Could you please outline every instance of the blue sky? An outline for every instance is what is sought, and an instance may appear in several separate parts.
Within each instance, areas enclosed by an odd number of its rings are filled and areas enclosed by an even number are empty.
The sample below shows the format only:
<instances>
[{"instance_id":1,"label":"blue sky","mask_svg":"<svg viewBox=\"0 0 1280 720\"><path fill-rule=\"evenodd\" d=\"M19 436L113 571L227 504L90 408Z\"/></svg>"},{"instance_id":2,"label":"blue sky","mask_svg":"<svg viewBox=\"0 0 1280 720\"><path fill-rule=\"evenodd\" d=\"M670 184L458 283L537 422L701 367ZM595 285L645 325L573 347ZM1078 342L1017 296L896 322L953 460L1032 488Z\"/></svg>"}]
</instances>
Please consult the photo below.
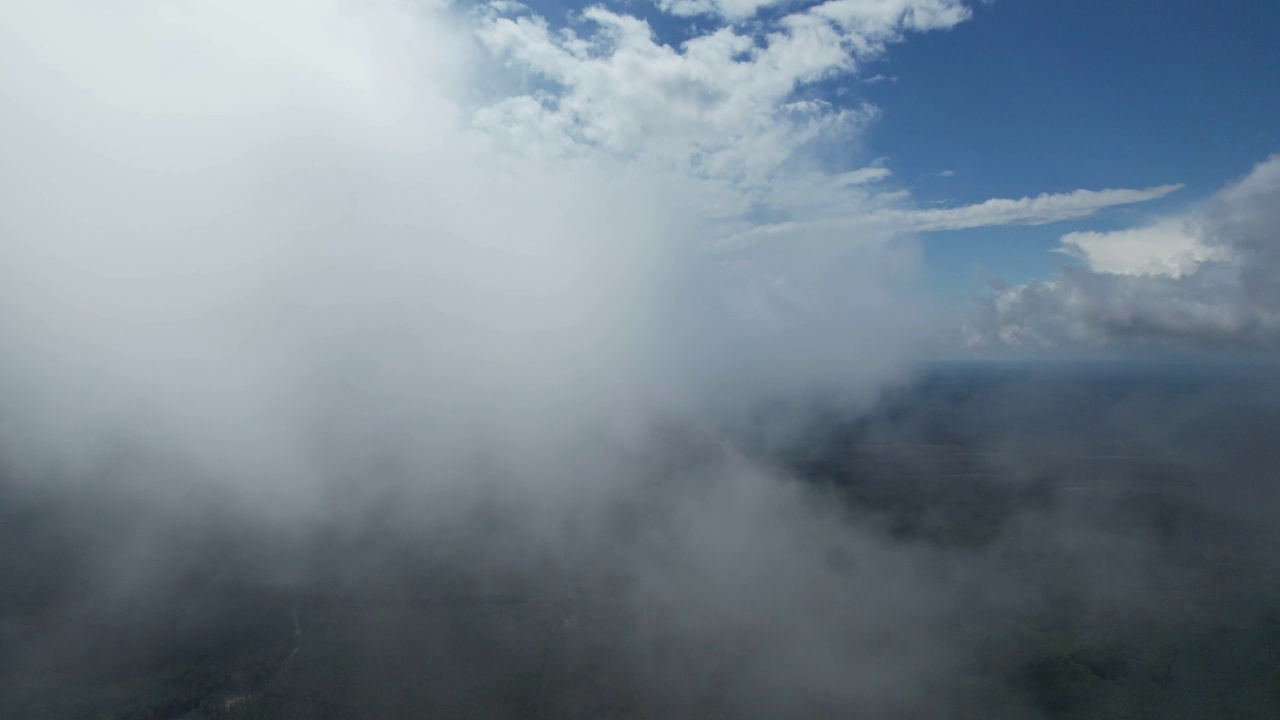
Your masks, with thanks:
<instances>
[{"instance_id":1,"label":"blue sky","mask_svg":"<svg viewBox=\"0 0 1280 720\"><path fill-rule=\"evenodd\" d=\"M505 10L542 19L499 21L482 33L491 49L558 88L537 100L540 124L574 128L575 141L636 155L681 156L694 176L706 167L749 208L729 247L809 243L817 236L860 241L883 232L919 238L925 292L946 306L970 305L964 331L973 342L1053 347L1135 340L1197 346L1280 345L1280 285L1265 278L1280 274L1280 220L1269 208L1280 205L1280 3L1175 0L830 0L807 4L774 0L630 0L609 5L504 4Z\"/></svg>"},{"instance_id":2,"label":"blue sky","mask_svg":"<svg viewBox=\"0 0 1280 720\"><path fill-rule=\"evenodd\" d=\"M1061 257L1047 253L1063 232L1088 227L1113 229L1136 221L1136 216L1203 199L1280 147L1280 3L1232 1L1217 3L1190 0L1007 0L974 7L974 18L945 32L922 34L894 47L874 71L897 80L876 84L863 90L885 113L869 140L875 151L886 155L922 201L966 202L1083 187L1137 187L1175 182L1187 187L1164 201L1112 211L1086 221L1013 231L969 231L926 238L929 260L939 277L961 273L975 261L1018 282L1050 272ZM945 169L957 173L947 179L932 175Z\"/></svg>"},{"instance_id":3,"label":"blue sky","mask_svg":"<svg viewBox=\"0 0 1280 720\"><path fill-rule=\"evenodd\" d=\"M911 34L850 75L840 74L799 90L799 94L843 105L872 102L880 114L865 134L836 156L839 165L880 162L894 172L893 184L907 189L923 207L946 207L1084 188L1138 188L1174 183L1185 185L1179 192L1146 203L1108 208L1088 218L1035 226L975 228L924 234L925 267L933 292L953 300L980 289L978 268L1017 284L1050 274L1070 259L1051 251L1065 233L1081 230L1115 230L1141 223L1153 215L1191 206L1241 176L1280 147L1280 5L1260 2L1207 3L1195 0L998 0L968 3L972 17L944 30ZM648 21L658 41L674 46L716 25L713 19L673 17L648 2L626 2L612 7ZM554 26L569 25L588 3L542 2L530 6ZM750 22L762 22L803 6L786 3L779 12L765 6Z\"/></svg>"}]
</instances>

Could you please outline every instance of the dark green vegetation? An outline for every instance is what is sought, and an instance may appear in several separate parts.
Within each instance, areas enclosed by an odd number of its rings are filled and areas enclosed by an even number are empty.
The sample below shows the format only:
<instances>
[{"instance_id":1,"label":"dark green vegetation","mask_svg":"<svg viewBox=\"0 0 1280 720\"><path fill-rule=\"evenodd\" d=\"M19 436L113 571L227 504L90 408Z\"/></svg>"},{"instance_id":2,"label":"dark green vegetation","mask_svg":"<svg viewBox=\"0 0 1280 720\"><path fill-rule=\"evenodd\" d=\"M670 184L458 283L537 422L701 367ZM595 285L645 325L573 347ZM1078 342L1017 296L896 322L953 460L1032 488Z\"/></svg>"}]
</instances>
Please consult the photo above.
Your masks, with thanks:
<instances>
[{"instance_id":1,"label":"dark green vegetation","mask_svg":"<svg viewBox=\"0 0 1280 720\"><path fill-rule=\"evenodd\" d=\"M968 367L941 373L887 401L878 412L848 424L830 423L785 455L800 476L834 487L863 522L878 522L900 541L1000 557L1002 566L1037 590L1031 615L986 621L971 661L980 685L996 681L1047 718L1263 718L1280 716L1280 444L1275 441L1280 414L1275 376L1242 371L1235 375L1185 368L1135 374L1132 370L1067 368L1035 374Z\"/></svg>"},{"instance_id":2,"label":"dark green vegetation","mask_svg":"<svg viewBox=\"0 0 1280 720\"><path fill-rule=\"evenodd\" d=\"M175 718L197 708L213 710L224 696L260 686L276 673L293 644L288 624L289 598L244 572L247 556L236 552L237 541L229 533L217 532L198 538L176 534L165 553L149 558L146 566L121 565L119 556L106 550L117 542L130 542L125 530L103 520L115 513L145 512L143 508L122 506L92 492L82 501L57 500L6 486L0 503L0 539L5 550L0 565L0 718ZM170 565L168 551L197 552L198 563ZM222 552L206 552L210 546L223 548ZM110 526L110 536L99 531Z\"/></svg>"},{"instance_id":3,"label":"dark green vegetation","mask_svg":"<svg viewBox=\"0 0 1280 720\"><path fill-rule=\"evenodd\" d=\"M1280 442L1280 401L1266 378L1071 372L1042 376L953 369L889 395L871 414L825 413L799 433L762 432L745 440L761 461L802 481L898 552L931 557L944 572L929 591L976 599L948 630L946 672L931 681L930 718L1280 718ZM579 718L778 717L788 713L750 673L751 639L706 635L682 622L677 609L639 600L625 568L582 568L567 563L476 568L475 538L422 542L373 525L327 525L285 538L206 507L161 529L167 551L157 555L126 519L154 510L88 491L59 495L6 479L0 495L0 718ZM867 672L920 673L919 668L879 668L875 648L856 648ZM814 696L804 717L845 717L841 707ZM857 597L843 612L859 613Z\"/></svg>"}]
</instances>

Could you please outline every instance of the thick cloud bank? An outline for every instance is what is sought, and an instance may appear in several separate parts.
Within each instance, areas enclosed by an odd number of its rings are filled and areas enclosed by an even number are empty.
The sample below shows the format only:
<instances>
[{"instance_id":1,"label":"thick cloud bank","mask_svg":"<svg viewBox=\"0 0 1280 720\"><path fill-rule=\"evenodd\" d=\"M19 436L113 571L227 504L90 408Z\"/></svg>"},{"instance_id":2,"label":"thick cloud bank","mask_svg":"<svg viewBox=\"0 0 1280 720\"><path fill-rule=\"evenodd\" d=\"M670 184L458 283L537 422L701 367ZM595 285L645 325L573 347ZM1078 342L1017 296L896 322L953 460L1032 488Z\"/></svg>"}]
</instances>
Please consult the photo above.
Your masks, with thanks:
<instances>
[{"instance_id":1,"label":"thick cloud bank","mask_svg":"<svg viewBox=\"0 0 1280 720\"><path fill-rule=\"evenodd\" d=\"M972 341L1046 345L1125 339L1153 339L1204 348L1273 348L1280 344L1280 200L1280 157L1273 156L1184 216L1160 219L1144 227L1108 233L1071 233L1062 238L1060 251L1083 260L1083 265L1070 267L1051 280L998 289L986 299L981 320L973 328Z\"/></svg>"},{"instance_id":2,"label":"thick cloud bank","mask_svg":"<svg viewBox=\"0 0 1280 720\"><path fill-rule=\"evenodd\" d=\"M788 100L797 83L854 66L849 37L870 53L907 21L901 11L861 35L824 20L778 29L761 49L727 29L690 41L679 52L655 43L643 22L598 10L587 13L585 35L553 35L536 19L508 20L495 5L469 11L405 2L158 4L19 3L5 11L4 224L0 285L11 442L64 462L93 462L104 446L137 440L275 504L307 504L318 497L316 485L354 457L394 451L462 478L466 454L494 449L513 464L579 437L670 413L700 413L708 399L834 388L865 396L917 342L921 327L903 291L913 275L915 246L878 227L725 252L715 245L760 203L777 205L793 183L808 181L802 144L848 124L846 112ZM797 50L809 31L834 38L817 58ZM528 93L521 77L530 70L564 86ZM832 202L870 203L853 188Z\"/></svg>"},{"instance_id":3,"label":"thick cloud bank","mask_svg":"<svg viewBox=\"0 0 1280 720\"><path fill-rule=\"evenodd\" d=\"M0 134L0 338L1 448L6 493L13 507L63 507L69 555L38 556L27 578L57 564L76 580L30 587L68 630L17 634L1 665L33 672L91 628L177 607L202 586L215 606L222 578L249 574L296 590L327 576L335 587L367 568L369 553L358 553L332 578L308 564L319 537L390 537L426 552L452 546L469 580L608 568L629 578L633 603L692 608L660 626L688 654L704 640L718 647L739 629L787 614L793 623L756 636L757 672L811 650L830 655L875 628L872 619L828 639L814 617L831 592L852 583L811 556L829 545L878 555L872 541L842 527L776 473L749 461L724 438L764 402L819 394L865 404L913 356L927 329L910 295L918 253L910 237L872 222L836 233L794 233L768 245L725 247L722 238L815 201L803 189L821 187L820 206L852 214L897 203L816 171L814 143L856 138L860 112L793 98L797 86L856 66L907 30L947 26L965 13L914 14L908 2L864 25L858 5L831 16L801 11L757 38L726 27L673 48L656 43L641 20L592 9L577 31L558 31L503 2L469 9L405 2L38 2L8 3L0 14ZM793 702L837 686L809 676L777 679ZM888 586L874 602L915 616ZM776 585L756 562L786 570L789 584ZM914 656L915 635L895 645Z\"/></svg>"}]
</instances>

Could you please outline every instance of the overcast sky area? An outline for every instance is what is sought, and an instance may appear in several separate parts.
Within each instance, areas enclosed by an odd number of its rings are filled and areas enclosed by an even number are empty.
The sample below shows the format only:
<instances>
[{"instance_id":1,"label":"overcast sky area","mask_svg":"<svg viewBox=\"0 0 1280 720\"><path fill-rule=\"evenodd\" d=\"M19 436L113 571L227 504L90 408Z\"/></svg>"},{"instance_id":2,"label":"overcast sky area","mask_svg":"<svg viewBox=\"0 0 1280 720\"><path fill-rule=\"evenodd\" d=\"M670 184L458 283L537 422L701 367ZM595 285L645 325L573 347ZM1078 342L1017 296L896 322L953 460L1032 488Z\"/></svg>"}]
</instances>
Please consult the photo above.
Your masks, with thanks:
<instances>
[{"instance_id":1,"label":"overcast sky area","mask_svg":"<svg viewBox=\"0 0 1280 720\"><path fill-rule=\"evenodd\" d=\"M1280 338L1280 6L1264 2L977 0L638 0L582 5L386 0L11 0L0 12L0 480L54 494L137 498L147 511L101 524L103 561L91 595L126 604L152 591L187 518L220 513L286 535L329 523L481 538L466 557L496 573L548 563L625 569L636 605L671 607L670 626L696 676L700 648L743 642L748 670L728 672L761 718L800 712L813 697L875 717L947 716L926 700L968 647L954 620L1038 607L1045 573L1018 566L1027 547L1103 557L1081 573L1127 579L1165 547L1057 509L1014 522L989 551L960 556L891 540L873 523L851 524L820 494L758 456L811 430L802 411L818 400L856 417L937 361L975 358L1273 360ZM1239 396L1207 393L1190 399L1128 398L1088 430L1122 428L1150 453L1201 450L1201 408L1235 407ZM259 559L274 577L294 577L288 558ZM1258 392L1259 417L1275 407L1273 396ZM837 612L852 597L865 613Z\"/></svg>"}]
</instances>

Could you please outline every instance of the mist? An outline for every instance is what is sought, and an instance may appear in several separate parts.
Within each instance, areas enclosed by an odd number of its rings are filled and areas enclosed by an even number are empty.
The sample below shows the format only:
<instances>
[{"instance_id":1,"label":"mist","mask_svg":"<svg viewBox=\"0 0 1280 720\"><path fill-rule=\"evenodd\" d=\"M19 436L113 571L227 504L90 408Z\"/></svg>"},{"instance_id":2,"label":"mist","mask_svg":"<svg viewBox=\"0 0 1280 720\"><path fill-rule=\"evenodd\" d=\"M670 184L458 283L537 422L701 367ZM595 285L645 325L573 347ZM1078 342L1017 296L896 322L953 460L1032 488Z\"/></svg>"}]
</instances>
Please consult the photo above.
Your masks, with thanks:
<instances>
[{"instance_id":1,"label":"mist","mask_svg":"<svg viewBox=\"0 0 1280 720\"><path fill-rule=\"evenodd\" d=\"M1025 689L1028 626L1069 634L1072 643L1218 617L1241 633L1271 621L1275 564L1254 551L1273 539L1275 453L1259 434L1280 407L1272 382L1215 378L1154 386L1091 385L1087 398L1050 375L938 389L928 368L941 314L924 298L917 238L872 212L906 201L818 174L824 150L864 121L856 111L800 107L790 93L807 79L880 53L904 34L962 21L958 3L932 2L865 32L860 48L728 96L694 69L673 70L685 105L656 118L644 93L609 95L588 61L652 55L646 31L601 9L592 50L547 51L545 22L497 5L278 1L205 4L20 2L0 12L2 169L0 176L0 470L8 579L0 672L33 681L6 692L19 717L73 717L88 710L40 704L30 686L199 655L215 667L194 699L185 696L134 715L378 716L737 717L1061 717L1048 689ZM825 232L777 222L838 207L862 220ZM1220 567L1196 554L1211 543L1249 568L1202 590ZM681 58L736 57L742 44L712 33ZM781 67L787 46L777 37L756 58ZM1222 417L1255 420L1223 439ZM767 242L733 241L768 224Z\"/></svg>"}]
</instances>

